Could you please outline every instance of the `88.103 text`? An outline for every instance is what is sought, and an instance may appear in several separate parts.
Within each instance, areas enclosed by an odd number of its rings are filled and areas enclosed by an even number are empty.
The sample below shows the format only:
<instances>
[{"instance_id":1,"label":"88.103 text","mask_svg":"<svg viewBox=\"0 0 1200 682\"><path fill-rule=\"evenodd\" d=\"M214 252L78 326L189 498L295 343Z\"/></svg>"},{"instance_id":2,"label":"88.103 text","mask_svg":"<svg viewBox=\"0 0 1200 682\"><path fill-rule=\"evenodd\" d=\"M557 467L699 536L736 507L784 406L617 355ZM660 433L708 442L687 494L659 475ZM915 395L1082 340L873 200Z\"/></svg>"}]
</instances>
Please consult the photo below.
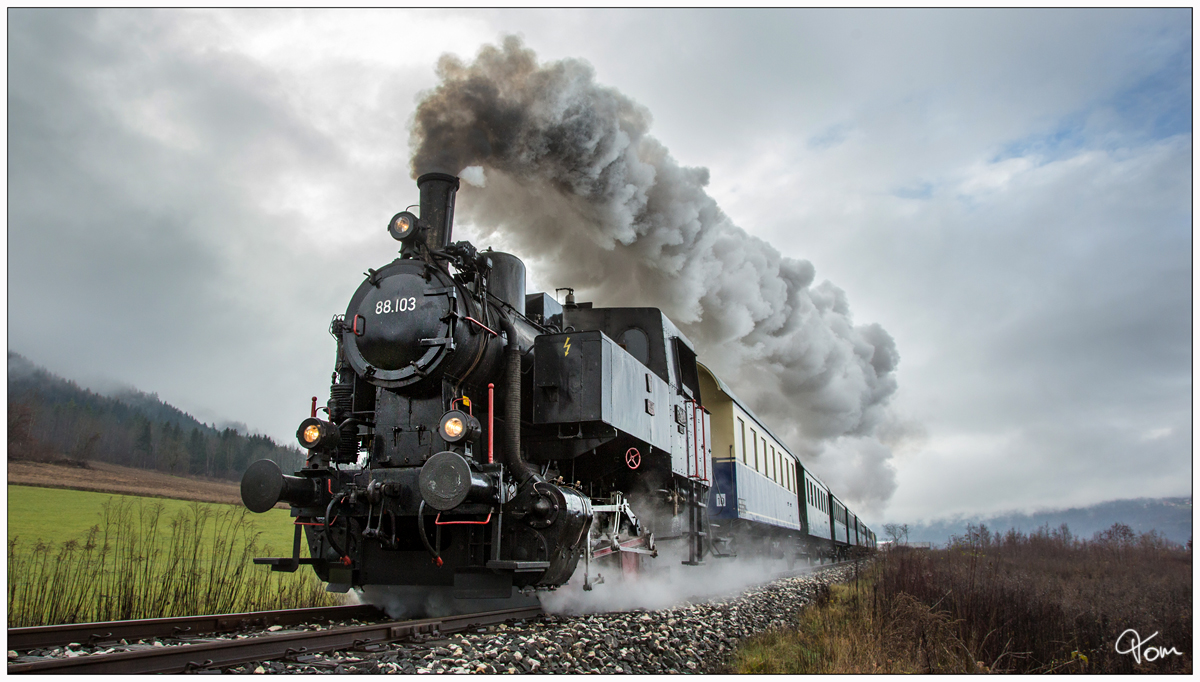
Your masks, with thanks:
<instances>
[{"instance_id":1,"label":"88.103 text","mask_svg":"<svg viewBox=\"0 0 1200 682\"><path fill-rule=\"evenodd\" d=\"M391 299L376 302L375 314L384 314L394 312L407 312L415 309L416 305L416 301L415 297Z\"/></svg>"}]
</instances>

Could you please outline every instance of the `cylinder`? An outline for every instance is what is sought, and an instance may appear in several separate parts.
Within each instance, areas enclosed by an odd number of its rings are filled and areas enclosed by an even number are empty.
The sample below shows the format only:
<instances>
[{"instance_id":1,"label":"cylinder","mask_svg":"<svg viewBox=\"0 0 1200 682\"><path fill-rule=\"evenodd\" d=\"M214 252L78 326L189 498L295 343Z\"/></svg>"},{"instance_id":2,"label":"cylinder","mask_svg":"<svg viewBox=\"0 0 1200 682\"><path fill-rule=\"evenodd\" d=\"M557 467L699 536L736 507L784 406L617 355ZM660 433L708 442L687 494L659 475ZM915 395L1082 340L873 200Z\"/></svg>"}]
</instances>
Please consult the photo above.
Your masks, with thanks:
<instances>
[{"instance_id":1,"label":"cylinder","mask_svg":"<svg viewBox=\"0 0 1200 682\"><path fill-rule=\"evenodd\" d=\"M492 262L488 285L488 289L491 294L511 307L523 316L525 312L526 270L522 260L513 255L501 252L492 252L487 254Z\"/></svg>"},{"instance_id":2,"label":"cylinder","mask_svg":"<svg viewBox=\"0 0 1200 682\"><path fill-rule=\"evenodd\" d=\"M439 250L450 244L452 235L452 228L456 193L459 187L459 178L443 173L426 173L417 179L420 196L420 221L426 229L422 237L430 250Z\"/></svg>"},{"instance_id":3,"label":"cylinder","mask_svg":"<svg viewBox=\"0 0 1200 682\"><path fill-rule=\"evenodd\" d=\"M268 459L264 459L255 462L245 471L241 483L241 495L243 503L251 512L262 513L272 508L280 500L295 506L309 506L319 498L319 490L314 480L292 476L284 475L276 462Z\"/></svg>"},{"instance_id":4,"label":"cylinder","mask_svg":"<svg viewBox=\"0 0 1200 682\"><path fill-rule=\"evenodd\" d=\"M488 477L481 473L473 471L464 457L451 451L444 451L431 456L422 467L418 477L418 482L422 497L427 504L440 511L447 511L453 509L469 499L477 501L485 501L492 497L493 489L492 484Z\"/></svg>"}]
</instances>

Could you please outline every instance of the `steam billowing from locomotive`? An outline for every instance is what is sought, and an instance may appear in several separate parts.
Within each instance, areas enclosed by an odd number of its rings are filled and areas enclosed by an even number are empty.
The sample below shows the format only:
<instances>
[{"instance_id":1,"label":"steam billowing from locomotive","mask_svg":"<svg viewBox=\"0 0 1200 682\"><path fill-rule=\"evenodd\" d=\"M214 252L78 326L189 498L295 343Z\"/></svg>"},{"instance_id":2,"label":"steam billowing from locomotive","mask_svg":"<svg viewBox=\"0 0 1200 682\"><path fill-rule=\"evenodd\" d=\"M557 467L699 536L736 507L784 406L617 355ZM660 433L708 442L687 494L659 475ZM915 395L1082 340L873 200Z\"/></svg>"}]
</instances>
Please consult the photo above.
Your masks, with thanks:
<instances>
[{"instance_id":1,"label":"steam billowing from locomotive","mask_svg":"<svg viewBox=\"0 0 1200 682\"><path fill-rule=\"evenodd\" d=\"M511 250L524 254L544 281L575 288L579 295L611 305L660 307L695 342L708 366L728 379L739 395L772 424L798 453L820 456L816 466L863 503L886 501L896 487L890 452L874 435L896 386L897 351L892 337L877 324L854 325L844 292L827 281L816 284L813 264L781 255L775 248L734 225L705 191L708 170L680 166L649 132L650 112L615 90L595 83L591 66L576 59L543 64L516 37L508 37L499 47L486 45L470 65L446 54L438 63L439 85L421 100L412 125L412 176L433 172L459 174L465 181L459 218L472 222L483 237L499 237Z\"/></svg>"}]
</instances>

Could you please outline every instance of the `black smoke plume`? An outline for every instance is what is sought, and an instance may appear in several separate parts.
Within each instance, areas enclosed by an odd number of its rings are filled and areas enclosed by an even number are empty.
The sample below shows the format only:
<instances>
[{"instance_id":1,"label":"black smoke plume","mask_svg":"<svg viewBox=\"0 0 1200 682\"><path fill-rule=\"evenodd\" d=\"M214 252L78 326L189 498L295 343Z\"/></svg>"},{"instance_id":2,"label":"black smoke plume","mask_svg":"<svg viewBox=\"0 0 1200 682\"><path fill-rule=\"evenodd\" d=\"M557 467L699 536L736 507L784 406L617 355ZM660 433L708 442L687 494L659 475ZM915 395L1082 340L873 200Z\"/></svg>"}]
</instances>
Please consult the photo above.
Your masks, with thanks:
<instances>
[{"instance_id":1,"label":"black smoke plume","mask_svg":"<svg viewBox=\"0 0 1200 682\"><path fill-rule=\"evenodd\" d=\"M596 83L591 65L575 58L544 64L516 37L507 37L500 46L484 46L471 64L445 54L438 63L439 86L423 95L411 124L412 176L435 171L461 175L466 182L459 194L457 218L524 258L543 283L575 287L578 298L606 305L660 306L697 345L701 358L782 438L849 500L871 509L890 497L896 485L890 450L874 437L895 387L898 356L892 337L877 324L854 326L844 292L827 281L815 285L813 264L781 255L774 247L733 224L704 189L709 180L708 169L680 166L649 132L650 112L616 90Z\"/></svg>"}]
</instances>

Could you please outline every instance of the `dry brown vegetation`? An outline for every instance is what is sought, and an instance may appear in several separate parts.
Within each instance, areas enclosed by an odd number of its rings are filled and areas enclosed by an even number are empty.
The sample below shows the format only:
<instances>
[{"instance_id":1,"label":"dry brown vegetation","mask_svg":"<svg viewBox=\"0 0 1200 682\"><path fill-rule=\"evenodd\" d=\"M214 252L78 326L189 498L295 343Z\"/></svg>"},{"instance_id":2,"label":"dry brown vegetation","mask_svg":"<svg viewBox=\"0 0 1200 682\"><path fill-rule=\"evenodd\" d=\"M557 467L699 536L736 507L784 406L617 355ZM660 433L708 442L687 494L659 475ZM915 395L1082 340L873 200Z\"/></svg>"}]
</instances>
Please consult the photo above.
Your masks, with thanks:
<instances>
[{"instance_id":1,"label":"dry brown vegetation","mask_svg":"<svg viewBox=\"0 0 1200 682\"><path fill-rule=\"evenodd\" d=\"M971 672L1190 673L1192 652L1192 559L1190 549L1170 544L1152 532L1137 537L1125 526L1118 524L1086 542L1073 538L1066 527L1025 535L1014 531L1001 535L973 525L946 550L895 549L882 555L859 582L836 587L803 612L794 630L772 633L744 643L732 666L739 673L966 673ZM1140 661L1131 654L1116 652L1118 637L1131 628L1147 643Z\"/></svg>"},{"instance_id":2,"label":"dry brown vegetation","mask_svg":"<svg viewBox=\"0 0 1200 682\"><path fill-rule=\"evenodd\" d=\"M81 466L76 464L17 461L9 460L8 465L8 483L41 487L60 488L152 497L241 505L239 483L186 476L176 476L152 470L140 469L93 461Z\"/></svg>"}]
</instances>

